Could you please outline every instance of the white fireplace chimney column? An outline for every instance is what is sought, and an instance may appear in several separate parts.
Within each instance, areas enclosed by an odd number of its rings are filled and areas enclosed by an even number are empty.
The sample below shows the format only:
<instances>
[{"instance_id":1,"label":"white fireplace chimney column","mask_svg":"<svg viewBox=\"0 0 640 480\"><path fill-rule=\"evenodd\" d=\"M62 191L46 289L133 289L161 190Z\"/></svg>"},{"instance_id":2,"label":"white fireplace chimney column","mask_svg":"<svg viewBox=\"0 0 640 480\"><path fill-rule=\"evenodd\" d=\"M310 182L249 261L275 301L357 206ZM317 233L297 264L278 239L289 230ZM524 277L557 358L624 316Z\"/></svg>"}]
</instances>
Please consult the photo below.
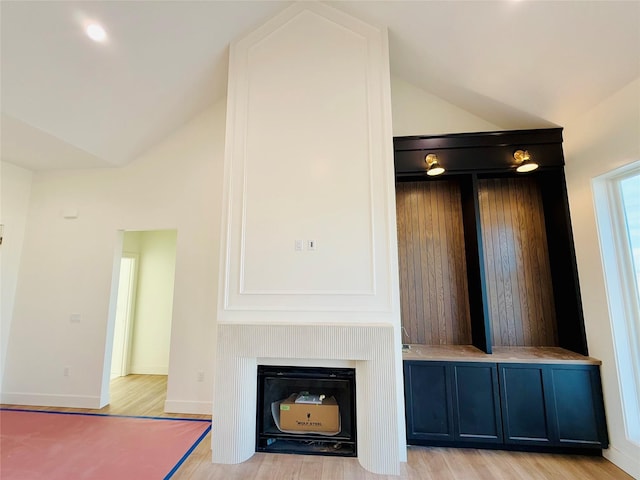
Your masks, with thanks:
<instances>
[{"instance_id":1,"label":"white fireplace chimney column","mask_svg":"<svg viewBox=\"0 0 640 480\"><path fill-rule=\"evenodd\" d=\"M356 361L358 456L362 465L377 473L398 474L400 461L406 459L402 381L402 371L389 67L386 29L372 26L319 2L299 2L230 46L221 262L216 370L213 412L213 461L232 464L251 457L255 442L256 358L270 358ZM379 418L383 409L391 420Z\"/></svg>"}]
</instances>

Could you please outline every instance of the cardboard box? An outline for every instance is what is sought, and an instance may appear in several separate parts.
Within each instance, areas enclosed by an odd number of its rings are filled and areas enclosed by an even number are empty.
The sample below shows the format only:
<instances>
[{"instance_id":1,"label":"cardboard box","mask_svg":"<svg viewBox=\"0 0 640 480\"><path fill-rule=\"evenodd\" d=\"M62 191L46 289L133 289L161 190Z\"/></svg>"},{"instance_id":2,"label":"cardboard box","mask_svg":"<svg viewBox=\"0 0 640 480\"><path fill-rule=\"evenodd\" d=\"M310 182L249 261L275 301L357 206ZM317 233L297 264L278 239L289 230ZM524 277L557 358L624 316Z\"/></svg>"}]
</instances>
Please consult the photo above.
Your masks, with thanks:
<instances>
[{"instance_id":1,"label":"cardboard box","mask_svg":"<svg viewBox=\"0 0 640 480\"><path fill-rule=\"evenodd\" d=\"M280 404L280 426L281 430L300 431L326 432L337 433L340 429L339 408L334 397L324 398L321 404L317 404L295 403L297 394L293 394Z\"/></svg>"}]
</instances>

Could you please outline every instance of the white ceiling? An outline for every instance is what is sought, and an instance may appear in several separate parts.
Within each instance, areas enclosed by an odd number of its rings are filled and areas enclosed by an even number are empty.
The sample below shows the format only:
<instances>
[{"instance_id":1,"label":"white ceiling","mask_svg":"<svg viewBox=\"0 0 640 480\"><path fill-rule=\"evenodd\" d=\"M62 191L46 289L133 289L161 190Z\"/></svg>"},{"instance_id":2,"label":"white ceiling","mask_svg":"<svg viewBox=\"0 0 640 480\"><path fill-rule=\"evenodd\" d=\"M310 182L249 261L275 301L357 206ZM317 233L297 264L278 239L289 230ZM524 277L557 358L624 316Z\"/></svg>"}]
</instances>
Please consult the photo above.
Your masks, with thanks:
<instances>
[{"instance_id":1,"label":"white ceiling","mask_svg":"<svg viewBox=\"0 0 640 480\"><path fill-rule=\"evenodd\" d=\"M271 1L54 1L40 2L3 0L0 4L1 64L0 102L2 111L1 150L2 159L34 170L125 165L225 94L228 44L285 7L291 2ZM506 129L564 125L640 76L640 1L572 1L496 0L492 1L356 1L328 3L366 21L388 26L392 74ZM84 36L82 25L89 20L100 21L110 35L107 44L96 44Z\"/></svg>"}]
</instances>

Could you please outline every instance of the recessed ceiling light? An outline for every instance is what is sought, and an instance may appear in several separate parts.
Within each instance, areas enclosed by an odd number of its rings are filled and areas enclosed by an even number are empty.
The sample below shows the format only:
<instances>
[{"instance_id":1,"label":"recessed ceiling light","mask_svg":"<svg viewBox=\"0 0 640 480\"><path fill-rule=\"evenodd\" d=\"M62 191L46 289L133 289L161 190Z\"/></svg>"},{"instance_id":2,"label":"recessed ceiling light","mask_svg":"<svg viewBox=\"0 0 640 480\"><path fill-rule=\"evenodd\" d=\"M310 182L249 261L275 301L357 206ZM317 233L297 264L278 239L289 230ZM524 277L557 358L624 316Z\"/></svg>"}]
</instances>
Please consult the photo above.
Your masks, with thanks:
<instances>
[{"instance_id":1,"label":"recessed ceiling light","mask_svg":"<svg viewBox=\"0 0 640 480\"><path fill-rule=\"evenodd\" d=\"M106 32L102 26L96 23L91 23L86 27L85 31L88 36L93 40L97 42L101 42L105 41L107 37Z\"/></svg>"}]
</instances>

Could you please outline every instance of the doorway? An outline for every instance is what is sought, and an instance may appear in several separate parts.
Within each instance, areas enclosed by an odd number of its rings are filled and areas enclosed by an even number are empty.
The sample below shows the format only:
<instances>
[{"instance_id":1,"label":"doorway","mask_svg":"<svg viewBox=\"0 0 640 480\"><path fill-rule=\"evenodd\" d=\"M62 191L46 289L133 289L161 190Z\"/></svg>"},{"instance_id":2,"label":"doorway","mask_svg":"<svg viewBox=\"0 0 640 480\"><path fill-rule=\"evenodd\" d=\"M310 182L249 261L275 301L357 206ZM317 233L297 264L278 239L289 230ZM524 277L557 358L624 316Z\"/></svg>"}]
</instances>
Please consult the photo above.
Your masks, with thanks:
<instances>
[{"instance_id":1,"label":"doorway","mask_svg":"<svg viewBox=\"0 0 640 480\"><path fill-rule=\"evenodd\" d=\"M169 351L173 310L173 301L177 234L177 230L154 230L152 231L123 231L122 252L119 259L114 262L114 288L117 284L117 293L112 300L112 311L115 312L111 335L108 336L106 352L110 355L110 360L104 359L109 366L109 401L112 388L132 383L124 381L124 377L133 375L140 376L168 376Z\"/></svg>"}]
</instances>

